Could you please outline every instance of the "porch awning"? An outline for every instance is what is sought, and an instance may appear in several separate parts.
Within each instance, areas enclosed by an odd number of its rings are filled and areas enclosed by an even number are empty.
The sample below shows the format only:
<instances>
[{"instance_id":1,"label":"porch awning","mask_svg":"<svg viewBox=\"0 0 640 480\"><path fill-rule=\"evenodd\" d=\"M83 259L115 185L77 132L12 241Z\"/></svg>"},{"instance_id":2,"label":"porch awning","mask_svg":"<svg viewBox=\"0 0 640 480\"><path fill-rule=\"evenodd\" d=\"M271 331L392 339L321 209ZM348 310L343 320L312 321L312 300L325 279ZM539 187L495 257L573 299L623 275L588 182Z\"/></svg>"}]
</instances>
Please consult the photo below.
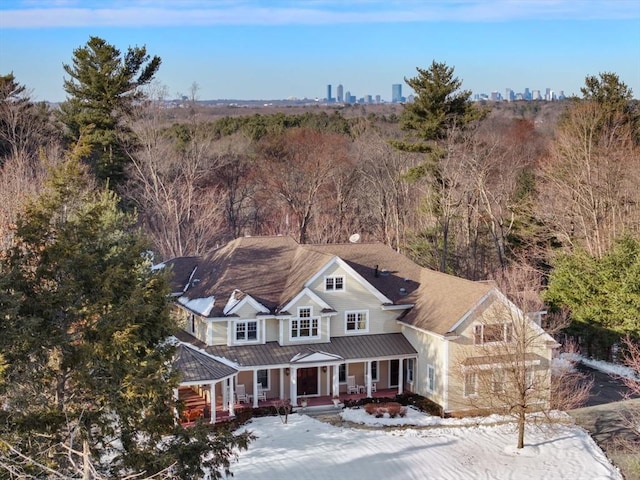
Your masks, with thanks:
<instances>
[{"instance_id":1,"label":"porch awning","mask_svg":"<svg viewBox=\"0 0 640 480\"><path fill-rule=\"evenodd\" d=\"M417 352L401 332L392 334L360 335L337 337L332 337L331 342L325 343L280 346L277 342L268 342L264 344L227 347L223 345L209 346L199 346L206 352L216 357L222 357L232 362L241 368L246 367L276 368L289 366L292 360L299 355L305 355L311 350L320 351L327 354L342 358L346 362L417 357ZM180 340L187 341L189 336L195 342L199 341L185 333L180 334Z\"/></svg>"},{"instance_id":2,"label":"porch awning","mask_svg":"<svg viewBox=\"0 0 640 480\"><path fill-rule=\"evenodd\" d=\"M173 363L173 367L179 371L181 375L181 383L207 383L224 379L237 374L238 370L222 362L217 360L210 355L199 351L194 348L184 344L179 344L177 348Z\"/></svg>"}]
</instances>

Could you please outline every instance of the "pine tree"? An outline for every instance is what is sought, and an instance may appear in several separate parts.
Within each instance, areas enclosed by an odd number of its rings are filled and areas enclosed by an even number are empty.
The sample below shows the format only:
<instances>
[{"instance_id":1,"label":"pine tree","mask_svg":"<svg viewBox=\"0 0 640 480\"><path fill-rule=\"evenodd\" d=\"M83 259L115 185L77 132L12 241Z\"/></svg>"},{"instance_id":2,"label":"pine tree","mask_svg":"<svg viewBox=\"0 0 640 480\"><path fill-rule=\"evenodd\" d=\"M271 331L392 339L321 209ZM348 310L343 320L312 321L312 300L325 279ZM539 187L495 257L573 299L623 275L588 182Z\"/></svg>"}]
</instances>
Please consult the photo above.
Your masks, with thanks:
<instances>
[{"instance_id":1,"label":"pine tree","mask_svg":"<svg viewBox=\"0 0 640 480\"><path fill-rule=\"evenodd\" d=\"M167 340L176 328L169 312L169 287L164 272L151 270L147 242L134 227L136 218L119 210L117 195L106 189L96 189L86 168L76 159L84 153L81 144L72 157L52 173L45 193L29 204L17 226L16 246L0 258L0 319L2 326L0 349L4 356L3 380L0 384L0 469L37 476L53 472L64 477L86 476L94 470L108 477L120 478L124 472L156 473L174 464L173 470L200 472L203 457L193 452L213 453L213 468L227 463L233 446L246 444L246 436L237 438L227 433L212 437L203 429L186 432L175 421L176 404L172 393L179 379L170 364L174 348ZM175 438L187 438L189 445L177 446ZM101 463L105 456L111 457L108 463Z\"/></svg>"},{"instance_id":2,"label":"pine tree","mask_svg":"<svg viewBox=\"0 0 640 480\"><path fill-rule=\"evenodd\" d=\"M126 150L136 142L130 130L125 124L125 119L134 113L135 106L146 97L140 88L152 81L161 63L161 59L157 55L150 59L145 47L129 47L124 57L117 48L98 37L91 37L86 45L74 50L73 65L64 64L64 70L69 76L64 82L64 88L68 95L67 100L61 106L61 119L66 126L72 143L78 142L81 137L86 137L92 148L86 160L99 180L108 181L111 188L115 188L124 181L124 168L127 162Z\"/></svg>"}]
</instances>

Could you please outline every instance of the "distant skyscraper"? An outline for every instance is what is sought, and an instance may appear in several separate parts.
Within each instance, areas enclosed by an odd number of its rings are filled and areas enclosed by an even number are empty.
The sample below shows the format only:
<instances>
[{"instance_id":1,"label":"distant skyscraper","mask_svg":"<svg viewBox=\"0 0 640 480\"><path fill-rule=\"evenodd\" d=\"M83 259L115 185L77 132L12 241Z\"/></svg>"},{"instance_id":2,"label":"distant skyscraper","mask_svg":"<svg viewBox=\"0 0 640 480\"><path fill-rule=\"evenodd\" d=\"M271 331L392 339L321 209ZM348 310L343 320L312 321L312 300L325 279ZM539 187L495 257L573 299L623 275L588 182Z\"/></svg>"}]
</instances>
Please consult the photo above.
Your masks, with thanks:
<instances>
[{"instance_id":1,"label":"distant skyscraper","mask_svg":"<svg viewBox=\"0 0 640 480\"><path fill-rule=\"evenodd\" d=\"M328 102L332 102L332 86L333 85L329 84L327 86L327 97L326 97Z\"/></svg>"},{"instance_id":2,"label":"distant skyscraper","mask_svg":"<svg viewBox=\"0 0 640 480\"><path fill-rule=\"evenodd\" d=\"M529 88L527 86L524 91L524 100L530 101L531 99L532 101L532 95Z\"/></svg>"},{"instance_id":3,"label":"distant skyscraper","mask_svg":"<svg viewBox=\"0 0 640 480\"><path fill-rule=\"evenodd\" d=\"M340 83L337 87L337 102L341 103L344 101L343 92L343 85L341 84Z\"/></svg>"},{"instance_id":4,"label":"distant skyscraper","mask_svg":"<svg viewBox=\"0 0 640 480\"><path fill-rule=\"evenodd\" d=\"M402 84L392 84L392 103L397 103L402 101Z\"/></svg>"},{"instance_id":5,"label":"distant skyscraper","mask_svg":"<svg viewBox=\"0 0 640 480\"><path fill-rule=\"evenodd\" d=\"M352 103L351 96L350 92L348 90L345 94L344 102L347 103Z\"/></svg>"}]
</instances>

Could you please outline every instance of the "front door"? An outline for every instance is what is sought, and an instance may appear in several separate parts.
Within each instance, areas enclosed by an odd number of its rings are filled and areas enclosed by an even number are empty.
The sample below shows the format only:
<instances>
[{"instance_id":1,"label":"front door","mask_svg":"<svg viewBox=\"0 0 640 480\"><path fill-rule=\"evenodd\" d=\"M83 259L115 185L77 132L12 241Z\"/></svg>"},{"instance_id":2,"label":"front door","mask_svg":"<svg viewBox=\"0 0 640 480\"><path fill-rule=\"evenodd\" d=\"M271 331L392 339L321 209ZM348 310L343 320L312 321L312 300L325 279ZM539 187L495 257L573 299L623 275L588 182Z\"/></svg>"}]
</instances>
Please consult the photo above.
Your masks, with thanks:
<instances>
[{"instance_id":1,"label":"front door","mask_svg":"<svg viewBox=\"0 0 640 480\"><path fill-rule=\"evenodd\" d=\"M297 396L312 395L318 395L318 367L311 367L309 368L299 368L297 371Z\"/></svg>"}]
</instances>

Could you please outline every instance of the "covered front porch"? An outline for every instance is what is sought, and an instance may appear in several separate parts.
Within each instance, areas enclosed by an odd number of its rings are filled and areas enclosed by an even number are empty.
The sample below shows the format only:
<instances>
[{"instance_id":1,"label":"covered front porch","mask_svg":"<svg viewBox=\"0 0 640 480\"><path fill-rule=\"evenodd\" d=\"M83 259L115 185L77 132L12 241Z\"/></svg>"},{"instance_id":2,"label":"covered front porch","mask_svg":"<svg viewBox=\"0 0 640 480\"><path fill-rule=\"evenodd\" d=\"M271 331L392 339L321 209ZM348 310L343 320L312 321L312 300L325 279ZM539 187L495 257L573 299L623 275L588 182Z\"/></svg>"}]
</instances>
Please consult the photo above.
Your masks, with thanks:
<instances>
[{"instance_id":1,"label":"covered front porch","mask_svg":"<svg viewBox=\"0 0 640 480\"><path fill-rule=\"evenodd\" d=\"M192 381L182 383L178 395L185 407L181 417L188 423L202 416L212 423L234 416L238 409L253 408L282 405L284 401L296 408L328 406L348 400L358 400L363 398L392 397L402 392L414 392L414 375L418 354L402 334L381 334L331 338L331 343L280 346L276 341L265 344L229 347L220 345L198 347L183 343L181 370L186 368Z\"/></svg>"},{"instance_id":2,"label":"covered front porch","mask_svg":"<svg viewBox=\"0 0 640 480\"><path fill-rule=\"evenodd\" d=\"M185 404L185 410L180 418L183 425L193 424L199 419L209 423L218 423L228 421L244 410L259 408L277 407L282 406L282 400L273 398L258 401L257 408L252 404L234 402L233 408L228 408L217 402L214 415L210 414L210 403L195 392L189 387L180 387L179 392L180 400ZM303 412L307 409L320 408L342 408L345 402L355 402L369 397L364 393L342 393L337 398L329 395L309 397L301 400L295 409ZM369 398L392 398L399 393L395 387L391 389L382 389L372 393Z\"/></svg>"}]
</instances>

